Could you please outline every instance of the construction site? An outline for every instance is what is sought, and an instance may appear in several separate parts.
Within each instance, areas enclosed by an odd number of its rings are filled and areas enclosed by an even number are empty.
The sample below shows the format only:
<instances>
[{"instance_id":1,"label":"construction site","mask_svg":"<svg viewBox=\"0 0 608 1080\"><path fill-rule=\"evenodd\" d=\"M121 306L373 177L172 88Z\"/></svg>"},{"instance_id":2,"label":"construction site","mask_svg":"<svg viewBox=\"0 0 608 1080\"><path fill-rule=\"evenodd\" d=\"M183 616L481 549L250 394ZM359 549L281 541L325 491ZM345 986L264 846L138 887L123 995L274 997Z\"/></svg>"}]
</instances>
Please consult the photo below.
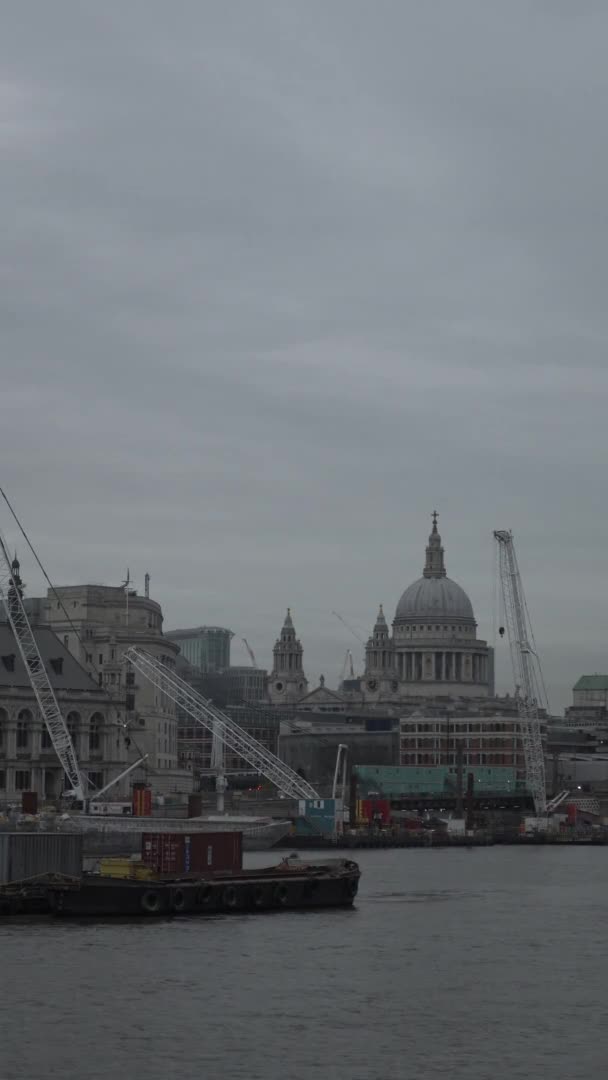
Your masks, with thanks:
<instances>
[{"instance_id":1,"label":"construction site","mask_svg":"<svg viewBox=\"0 0 608 1080\"><path fill-rule=\"evenodd\" d=\"M498 633L509 644L514 692L498 711L481 715L472 700L454 699L442 706L430 701L424 710L410 710L386 726L372 712L353 723L346 737L338 715L327 721L334 731L284 729L272 750L177 673L175 659L178 646L160 643L161 654L146 648L146 632L160 634L160 611L147 594L142 599L124 583L125 617L132 640L138 617L142 627L138 641L119 648L113 636L103 680L83 682L80 692L95 712L89 726L88 757L100 759L100 729L114 730L114 763L105 773L82 763L83 740L52 681L67 669L67 659L54 655L48 628L35 627L24 598L19 564L0 537L0 592L14 653L7 645L2 664L14 674L14 693L26 679L36 704L40 746L45 747L47 776L60 769L59 789L52 800L21 784L21 804L7 807L3 828L82 832L87 857L137 855L142 832L187 833L204 830L241 832L245 849L264 848L283 843L291 846L487 842L603 840L603 811L598 799L581 792L580 786L555 788L546 774L547 736L547 697L510 530L494 531L504 621ZM171 766L176 727L204 737L211 749L206 779L173 801L153 796L148 760L164 748L157 740L152 750L129 716L129 700L140 687L147 687L151 704L164 725L165 765ZM446 577L435 513L421 588L432 607L434 596L462 605L454 619L468 619L464 593ZM487 679L488 662L472 661L459 650L428 661L422 637L416 644L417 661L400 664L405 676L428 663L438 677L466 679L465 659L471 678ZM53 590L67 653L70 633L76 635L89 663L93 661L66 602L102 602L93 594L80 601L75 590ZM20 709L13 734L17 762L23 760L22 777L29 777L26 709ZM324 769L304 769L294 747L298 738L326 751ZM288 667L289 650L302 651L293 634L289 611L284 634L275 651ZM107 688L116 680L126 688L125 710L111 717L112 694ZM373 664L387 644L382 613L371 646ZM232 781L235 770L249 778L248 790L239 790ZM23 537L49 580L24 531ZM410 633L408 608L403 633ZM346 674L354 675L351 656Z\"/></svg>"}]
</instances>

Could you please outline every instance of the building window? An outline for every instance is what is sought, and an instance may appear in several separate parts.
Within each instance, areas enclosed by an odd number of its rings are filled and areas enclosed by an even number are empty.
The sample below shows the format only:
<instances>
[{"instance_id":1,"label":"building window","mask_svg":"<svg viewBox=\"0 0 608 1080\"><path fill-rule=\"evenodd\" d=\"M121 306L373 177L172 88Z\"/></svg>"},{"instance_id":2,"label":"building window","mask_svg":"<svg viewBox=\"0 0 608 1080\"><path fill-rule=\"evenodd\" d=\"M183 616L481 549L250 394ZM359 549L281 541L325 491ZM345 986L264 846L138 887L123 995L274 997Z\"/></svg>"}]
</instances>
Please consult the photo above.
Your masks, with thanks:
<instances>
[{"instance_id":1,"label":"building window","mask_svg":"<svg viewBox=\"0 0 608 1080\"><path fill-rule=\"evenodd\" d=\"M101 729L103 721L103 717L99 714L96 713L91 717L89 731L89 752L95 752L101 750Z\"/></svg>"},{"instance_id":2,"label":"building window","mask_svg":"<svg viewBox=\"0 0 608 1080\"><path fill-rule=\"evenodd\" d=\"M29 710L25 709L18 714L17 723L17 728L16 743L17 749L26 749L29 747L30 727L32 719L32 715Z\"/></svg>"},{"instance_id":3,"label":"building window","mask_svg":"<svg viewBox=\"0 0 608 1080\"><path fill-rule=\"evenodd\" d=\"M99 655L99 659L98 661L100 665L103 664L103 654L100 653Z\"/></svg>"},{"instance_id":4,"label":"building window","mask_svg":"<svg viewBox=\"0 0 608 1080\"><path fill-rule=\"evenodd\" d=\"M14 672L15 668L15 654L9 654L2 657L2 663L5 669L10 672Z\"/></svg>"},{"instance_id":5,"label":"building window","mask_svg":"<svg viewBox=\"0 0 608 1080\"><path fill-rule=\"evenodd\" d=\"M88 774L88 779L91 785L95 788L100 789L103 785L103 772L99 771L89 771Z\"/></svg>"},{"instance_id":6,"label":"building window","mask_svg":"<svg viewBox=\"0 0 608 1080\"><path fill-rule=\"evenodd\" d=\"M0 770L0 790L4 790L6 787L6 774L4 770Z\"/></svg>"},{"instance_id":7,"label":"building window","mask_svg":"<svg viewBox=\"0 0 608 1080\"><path fill-rule=\"evenodd\" d=\"M66 722L69 734L73 745L75 749L77 748L78 738L78 733L80 725L80 715L76 712L71 712L67 714Z\"/></svg>"},{"instance_id":8,"label":"building window","mask_svg":"<svg viewBox=\"0 0 608 1080\"><path fill-rule=\"evenodd\" d=\"M92 654L88 652L86 654L86 662L88 663L92 663Z\"/></svg>"},{"instance_id":9,"label":"building window","mask_svg":"<svg viewBox=\"0 0 608 1080\"><path fill-rule=\"evenodd\" d=\"M52 748L52 743L50 735L45 725L42 730L41 737L41 750L48 750Z\"/></svg>"},{"instance_id":10,"label":"building window","mask_svg":"<svg viewBox=\"0 0 608 1080\"><path fill-rule=\"evenodd\" d=\"M126 694L126 700L125 707L127 711L133 711L135 706L135 699L133 693Z\"/></svg>"},{"instance_id":11,"label":"building window","mask_svg":"<svg viewBox=\"0 0 608 1080\"><path fill-rule=\"evenodd\" d=\"M115 650L113 647L111 650L111 660L114 661L115 659Z\"/></svg>"},{"instance_id":12,"label":"building window","mask_svg":"<svg viewBox=\"0 0 608 1080\"><path fill-rule=\"evenodd\" d=\"M29 790L31 782L31 775L29 770L17 770L15 774L15 787L17 791Z\"/></svg>"},{"instance_id":13,"label":"building window","mask_svg":"<svg viewBox=\"0 0 608 1080\"><path fill-rule=\"evenodd\" d=\"M49 663L52 670L56 675L61 675L63 672L63 657L53 658L49 659Z\"/></svg>"},{"instance_id":14,"label":"building window","mask_svg":"<svg viewBox=\"0 0 608 1080\"><path fill-rule=\"evenodd\" d=\"M126 674L126 686L131 687L135 685L135 674L133 670L129 669Z\"/></svg>"}]
</instances>

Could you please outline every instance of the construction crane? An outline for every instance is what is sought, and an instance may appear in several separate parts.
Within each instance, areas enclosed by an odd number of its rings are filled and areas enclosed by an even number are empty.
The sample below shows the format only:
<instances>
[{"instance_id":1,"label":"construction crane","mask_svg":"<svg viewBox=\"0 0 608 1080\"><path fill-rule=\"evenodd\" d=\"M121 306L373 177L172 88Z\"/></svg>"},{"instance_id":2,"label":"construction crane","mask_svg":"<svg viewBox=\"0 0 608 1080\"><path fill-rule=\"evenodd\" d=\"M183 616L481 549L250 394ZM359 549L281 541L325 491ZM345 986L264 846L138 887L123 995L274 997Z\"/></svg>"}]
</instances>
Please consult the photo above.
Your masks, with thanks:
<instances>
[{"instance_id":1,"label":"construction crane","mask_svg":"<svg viewBox=\"0 0 608 1080\"><path fill-rule=\"evenodd\" d=\"M53 747L69 784L68 793L87 810L87 801L85 781L79 765L73 743L39 650L22 599L23 588L19 573L19 564L15 558L12 562L3 536L0 532L0 597L31 686ZM98 798L145 761L149 755L145 754L125 769L95 794ZM27 538L3 492L3 496L23 534Z\"/></svg>"},{"instance_id":2,"label":"construction crane","mask_svg":"<svg viewBox=\"0 0 608 1080\"><path fill-rule=\"evenodd\" d=\"M332 610L331 614L338 618L342 623L349 631L361 644L365 645L366 643L359 633L348 623L346 621L338 612Z\"/></svg>"},{"instance_id":3,"label":"construction crane","mask_svg":"<svg viewBox=\"0 0 608 1080\"><path fill-rule=\"evenodd\" d=\"M546 694L526 604L511 531L499 530L494 532L499 554L499 570L508 639L514 678L521 736L524 753L527 783L533 799L537 818L545 818L547 814L547 804L544 757L539 716L539 702L546 707ZM505 628L500 626L500 636L504 636Z\"/></svg>"},{"instance_id":4,"label":"construction crane","mask_svg":"<svg viewBox=\"0 0 608 1080\"><path fill-rule=\"evenodd\" d=\"M352 653L350 649L346 651L346 652L340 675L340 684L344 682L348 670L350 679L355 679Z\"/></svg>"},{"instance_id":5,"label":"construction crane","mask_svg":"<svg viewBox=\"0 0 608 1080\"><path fill-rule=\"evenodd\" d=\"M245 646L253 667L256 668L258 667L255 655L246 638L241 639Z\"/></svg>"},{"instance_id":6,"label":"construction crane","mask_svg":"<svg viewBox=\"0 0 608 1080\"><path fill-rule=\"evenodd\" d=\"M336 800L341 771L341 798L344 803L347 775L348 744L338 744L332 789L332 799Z\"/></svg>"},{"instance_id":7,"label":"construction crane","mask_svg":"<svg viewBox=\"0 0 608 1080\"><path fill-rule=\"evenodd\" d=\"M182 710L208 730L230 750L240 756L257 772L263 775L288 797L309 800L317 800L321 797L310 784L248 734L226 714L200 695L188 684L148 652L140 648L133 646L126 650L124 656L140 674L166 695Z\"/></svg>"},{"instance_id":8,"label":"construction crane","mask_svg":"<svg viewBox=\"0 0 608 1080\"><path fill-rule=\"evenodd\" d=\"M42 659L23 604L21 582L18 576L18 563L12 563L4 540L0 534L0 594L20 655L25 667L42 717L54 748L70 786L70 793L78 801L85 802L85 786L71 738Z\"/></svg>"}]
</instances>

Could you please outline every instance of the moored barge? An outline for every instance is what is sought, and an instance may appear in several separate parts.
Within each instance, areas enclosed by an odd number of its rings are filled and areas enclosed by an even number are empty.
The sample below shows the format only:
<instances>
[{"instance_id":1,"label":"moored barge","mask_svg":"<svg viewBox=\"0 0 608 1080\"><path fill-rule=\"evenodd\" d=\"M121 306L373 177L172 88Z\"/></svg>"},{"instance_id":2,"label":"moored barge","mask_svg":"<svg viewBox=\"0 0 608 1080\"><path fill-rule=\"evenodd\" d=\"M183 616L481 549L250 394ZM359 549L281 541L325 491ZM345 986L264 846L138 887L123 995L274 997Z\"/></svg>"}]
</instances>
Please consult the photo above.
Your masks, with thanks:
<instances>
[{"instance_id":1,"label":"moored barge","mask_svg":"<svg viewBox=\"0 0 608 1080\"><path fill-rule=\"evenodd\" d=\"M52 884L47 892L50 910L59 917L105 916L162 917L181 915L196 916L251 912L343 907L351 906L357 894L360 875L358 864L345 858L310 863L286 860L278 866L204 878L188 876L144 881L110 878L99 875L85 875L78 883Z\"/></svg>"}]
</instances>

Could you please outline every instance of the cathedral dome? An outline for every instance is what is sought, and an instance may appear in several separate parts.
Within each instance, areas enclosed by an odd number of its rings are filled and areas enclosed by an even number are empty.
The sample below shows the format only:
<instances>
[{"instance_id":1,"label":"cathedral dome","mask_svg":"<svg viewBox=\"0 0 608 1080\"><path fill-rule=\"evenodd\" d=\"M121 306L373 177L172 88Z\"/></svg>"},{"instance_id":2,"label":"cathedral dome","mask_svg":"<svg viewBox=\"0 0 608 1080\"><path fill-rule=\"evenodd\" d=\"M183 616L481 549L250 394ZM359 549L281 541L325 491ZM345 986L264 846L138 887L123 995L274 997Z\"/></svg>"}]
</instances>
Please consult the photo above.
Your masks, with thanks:
<instances>
[{"instance_id":1,"label":"cathedral dome","mask_svg":"<svg viewBox=\"0 0 608 1080\"><path fill-rule=\"evenodd\" d=\"M411 584L403 593L397 606L395 617L397 621L413 620L440 619L446 618L451 620L474 621L474 615L471 602L464 590L455 582L446 576L441 578L423 577Z\"/></svg>"},{"instance_id":2,"label":"cathedral dome","mask_svg":"<svg viewBox=\"0 0 608 1080\"><path fill-rule=\"evenodd\" d=\"M448 578L444 563L444 553L437 527L437 515L434 513L432 530L426 550L426 562L422 577L410 585L402 595L396 609L395 622L408 622L416 620L448 620L452 623L457 622L475 624L474 614L471 602L463 589L455 582Z\"/></svg>"}]
</instances>

